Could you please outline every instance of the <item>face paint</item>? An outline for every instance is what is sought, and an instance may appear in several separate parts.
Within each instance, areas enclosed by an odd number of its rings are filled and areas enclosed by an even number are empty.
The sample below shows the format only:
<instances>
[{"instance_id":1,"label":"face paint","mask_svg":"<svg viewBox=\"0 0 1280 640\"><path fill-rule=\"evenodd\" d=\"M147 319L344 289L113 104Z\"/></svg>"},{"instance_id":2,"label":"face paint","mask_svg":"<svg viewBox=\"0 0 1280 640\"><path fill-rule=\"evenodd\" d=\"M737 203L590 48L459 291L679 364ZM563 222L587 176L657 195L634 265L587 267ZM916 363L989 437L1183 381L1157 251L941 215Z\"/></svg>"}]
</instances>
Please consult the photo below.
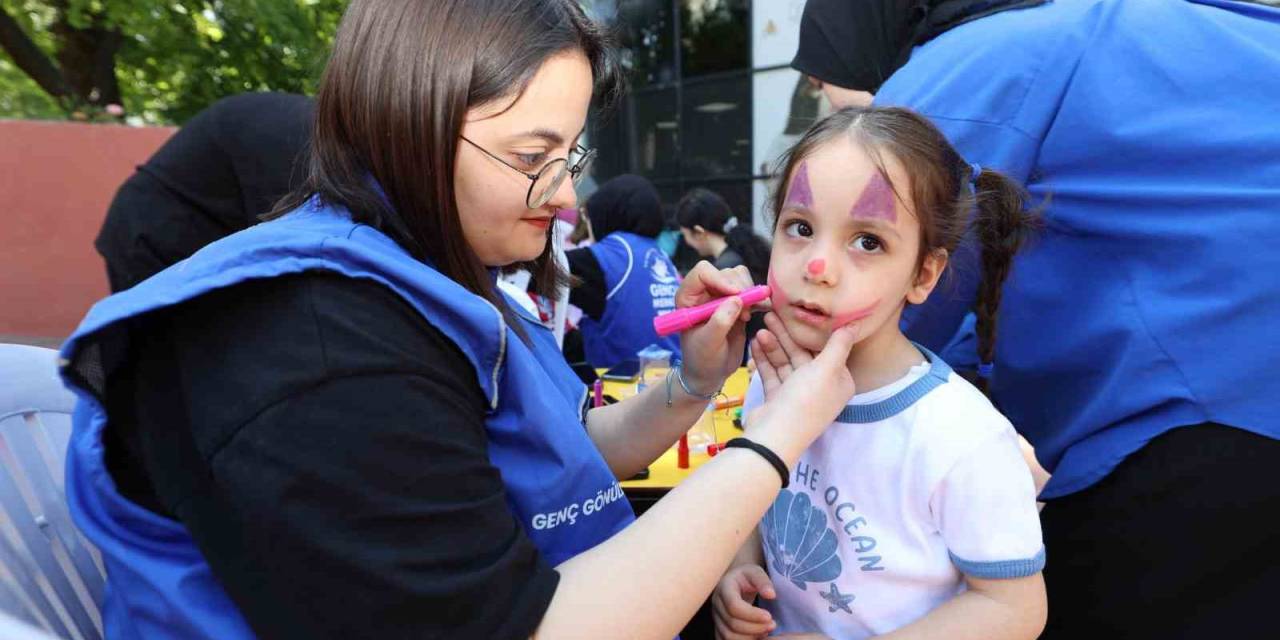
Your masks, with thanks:
<instances>
[{"instance_id":1,"label":"face paint","mask_svg":"<svg viewBox=\"0 0 1280 640\"><path fill-rule=\"evenodd\" d=\"M788 305L789 301L782 289L778 284L772 269L770 269L767 278L767 282L770 288L772 303L775 309Z\"/></svg>"},{"instance_id":2,"label":"face paint","mask_svg":"<svg viewBox=\"0 0 1280 640\"><path fill-rule=\"evenodd\" d=\"M833 324L833 328L837 328L842 327L870 316L881 301L877 300L863 308L842 314L832 316Z\"/></svg>"},{"instance_id":3,"label":"face paint","mask_svg":"<svg viewBox=\"0 0 1280 640\"><path fill-rule=\"evenodd\" d=\"M892 223L898 221L894 205L894 196L891 187L879 172L875 172L859 197L850 210L850 216L854 218L871 219L883 219Z\"/></svg>"},{"instance_id":4,"label":"face paint","mask_svg":"<svg viewBox=\"0 0 1280 640\"><path fill-rule=\"evenodd\" d=\"M813 276L821 275L825 269L825 260L821 258L815 258L808 263L807 268L808 273Z\"/></svg>"},{"instance_id":5,"label":"face paint","mask_svg":"<svg viewBox=\"0 0 1280 640\"><path fill-rule=\"evenodd\" d=\"M806 162L802 161L797 169L793 178L786 197L785 205L798 205L808 209L812 209L813 203L813 196L809 181Z\"/></svg>"}]
</instances>

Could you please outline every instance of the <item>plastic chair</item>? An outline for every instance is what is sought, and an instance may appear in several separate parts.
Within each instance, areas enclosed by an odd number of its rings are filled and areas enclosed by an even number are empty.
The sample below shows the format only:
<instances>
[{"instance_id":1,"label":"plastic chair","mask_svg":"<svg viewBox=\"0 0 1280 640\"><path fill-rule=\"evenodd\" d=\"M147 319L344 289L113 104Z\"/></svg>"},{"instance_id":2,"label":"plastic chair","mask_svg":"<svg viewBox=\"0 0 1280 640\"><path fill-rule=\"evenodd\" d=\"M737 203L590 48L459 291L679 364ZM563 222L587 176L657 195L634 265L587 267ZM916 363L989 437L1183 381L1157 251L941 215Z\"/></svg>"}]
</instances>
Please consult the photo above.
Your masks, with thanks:
<instances>
[{"instance_id":1,"label":"plastic chair","mask_svg":"<svg viewBox=\"0 0 1280 640\"><path fill-rule=\"evenodd\" d=\"M56 636L51 635L0 610L0 638L7 640L58 640Z\"/></svg>"},{"instance_id":2,"label":"plastic chair","mask_svg":"<svg viewBox=\"0 0 1280 640\"><path fill-rule=\"evenodd\" d=\"M100 557L73 525L66 505L64 489L64 460L69 440L74 397L57 377L57 351L29 346L0 344L0 559L0 611L19 621L69 639L100 640L102 636L101 607L105 580Z\"/></svg>"}]
</instances>

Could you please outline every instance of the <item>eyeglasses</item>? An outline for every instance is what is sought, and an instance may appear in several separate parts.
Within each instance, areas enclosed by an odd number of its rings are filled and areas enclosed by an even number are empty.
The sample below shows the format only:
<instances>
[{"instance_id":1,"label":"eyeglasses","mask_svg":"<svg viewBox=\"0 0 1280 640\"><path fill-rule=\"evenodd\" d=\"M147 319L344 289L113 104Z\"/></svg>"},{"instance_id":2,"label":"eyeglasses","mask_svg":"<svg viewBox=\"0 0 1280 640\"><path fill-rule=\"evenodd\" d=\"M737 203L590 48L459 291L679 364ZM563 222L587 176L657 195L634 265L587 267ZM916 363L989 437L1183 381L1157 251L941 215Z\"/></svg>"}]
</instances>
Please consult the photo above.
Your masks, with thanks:
<instances>
[{"instance_id":1,"label":"eyeglasses","mask_svg":"<svg viewBox=\"0 0 1280 640\"><path fill-rule=\"evenodd\" d=\"M574 187L580 183L595 155L595 150L576 145L571 149L571 154L576 152L580 157L571 165L568 158L553 158L536 173L529 173L511 164L462 135L462 139L493 159L528 178L532 182L526 196L526 206L530 209L540 208L551 199L567 177L571 176Z\"/></svg>"}]
</instances>

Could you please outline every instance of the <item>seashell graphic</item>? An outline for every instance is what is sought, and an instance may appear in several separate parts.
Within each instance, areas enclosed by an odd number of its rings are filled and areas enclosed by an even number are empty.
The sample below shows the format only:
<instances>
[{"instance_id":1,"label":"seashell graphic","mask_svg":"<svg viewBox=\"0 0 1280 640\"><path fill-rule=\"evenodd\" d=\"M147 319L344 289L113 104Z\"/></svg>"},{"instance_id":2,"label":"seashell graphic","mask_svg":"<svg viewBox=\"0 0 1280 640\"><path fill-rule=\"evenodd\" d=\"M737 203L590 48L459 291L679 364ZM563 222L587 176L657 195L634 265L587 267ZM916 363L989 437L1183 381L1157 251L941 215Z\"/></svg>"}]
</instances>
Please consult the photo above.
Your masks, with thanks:
<instances>
[{"instance_id":1,"label":"seashell graphic","mask_svg":"<svg viewBox=\"0 0 1280 640\"><path fill-rule=\"evenodd\" d=\"M762 538L770 569L776 573L785 577L802 590L807 590L807 583L828 583L839 577L842 571L842 563L837 554L837 534L827 526L827 516L820 508L813 506L807 494L781 490L777 498L761 522Z\"/></svg>"}]
</instances>

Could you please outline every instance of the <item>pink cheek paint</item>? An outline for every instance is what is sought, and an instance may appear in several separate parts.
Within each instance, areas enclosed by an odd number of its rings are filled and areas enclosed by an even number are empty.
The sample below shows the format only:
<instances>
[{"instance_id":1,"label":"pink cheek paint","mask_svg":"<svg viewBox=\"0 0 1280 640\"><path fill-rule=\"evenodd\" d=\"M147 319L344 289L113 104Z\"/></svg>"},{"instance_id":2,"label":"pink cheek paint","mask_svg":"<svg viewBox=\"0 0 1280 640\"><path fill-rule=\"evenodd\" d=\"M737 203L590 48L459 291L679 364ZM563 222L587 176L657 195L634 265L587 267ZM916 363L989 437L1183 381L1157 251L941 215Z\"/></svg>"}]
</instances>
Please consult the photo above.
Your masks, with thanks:
<instances>
[{"instance_id":1,"label":"pink cheek paint","mask_svg":"<svg viewBox=\"0 0 1280 640\"><path fill-rule=\"evenodd\" d=\"M850 210L850 216L854 218L869 219L882 219L894 224L897 220L893 191L888 183L879 172L875 172L859 197Z\"/></svg>"},{"instance_id":2,"label":"pink cheek paint","mask_svg":"<svg viewBox=\"0 0 1280 640\"><path fill-rule=\"evenodd\" d=\"M807 268L808 273L812 276L817 276L822 274L825 269L825 260L821 258L815 258L808 263Z\"/></svg>"},{"instance_id":3,"label":"pink cheek paint","mask_svg":"<svg viewBox=\"0 0 1280 640\"><path fill-rule=\"evenodd\" d=\"M833 323L833 328L839 328L866 318L872 315L875 309L879 304L881 300L877 300L870 304L860 309L841 314L837 314L832 317Z\"/></svg>"},{"instance_id":4,"label":"pink cheek paint","mask_svg":"<svg viewBox=\"0 0 1280 640\"><path fill-rule=\"evenodd\" d=\"M770 289L773 308L777 310L788 305L789 301L782 289L778 284L773 270L770 268L767 278L767 283Z\"/></svg>"},{"instance_id":5,"label":"pink cheek paint","mask_svg":"<svg viewBox=\"0 0 1280 640\"><path fill-rule=\"evenodd\" d=\"M785 206L798 205L806 209L812 209L813 205L813 196L809 180L807 169L807 162L802 161L793 176L791 184L788 189Z\"/></svg>"}]
</instances>

